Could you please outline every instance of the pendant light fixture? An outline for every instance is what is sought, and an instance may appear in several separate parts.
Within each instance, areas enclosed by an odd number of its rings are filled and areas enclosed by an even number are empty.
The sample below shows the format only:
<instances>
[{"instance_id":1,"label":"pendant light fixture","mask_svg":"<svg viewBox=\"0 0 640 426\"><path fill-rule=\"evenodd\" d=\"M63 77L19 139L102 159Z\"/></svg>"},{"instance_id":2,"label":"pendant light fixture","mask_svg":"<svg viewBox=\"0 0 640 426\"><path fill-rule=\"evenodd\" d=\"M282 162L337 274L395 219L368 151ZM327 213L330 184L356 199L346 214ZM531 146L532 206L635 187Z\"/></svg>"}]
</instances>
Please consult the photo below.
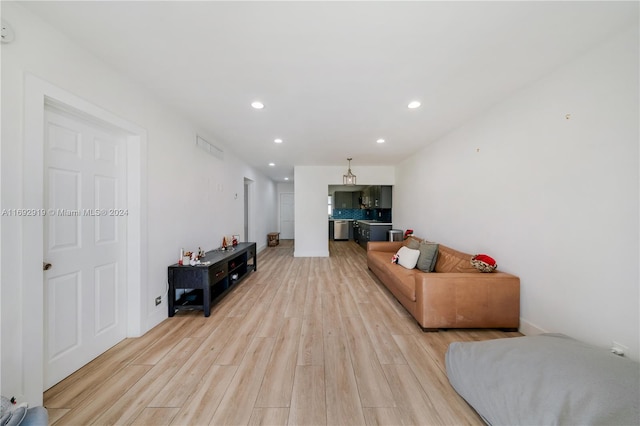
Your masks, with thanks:
<instances>
[{"instance_id":1,"label":"pendant light fixture","mask_svg":"<svg viewBox=\"0 0 640 426\"><path fill-rule=\"evenodd\" d=\"M355 175L351 172L350 165L352 158L347 158L347 159L349 163L348 170L347 174L343 174L343 184L346 185L356 185L356 175Z\"/></svg>"}]
</instances>

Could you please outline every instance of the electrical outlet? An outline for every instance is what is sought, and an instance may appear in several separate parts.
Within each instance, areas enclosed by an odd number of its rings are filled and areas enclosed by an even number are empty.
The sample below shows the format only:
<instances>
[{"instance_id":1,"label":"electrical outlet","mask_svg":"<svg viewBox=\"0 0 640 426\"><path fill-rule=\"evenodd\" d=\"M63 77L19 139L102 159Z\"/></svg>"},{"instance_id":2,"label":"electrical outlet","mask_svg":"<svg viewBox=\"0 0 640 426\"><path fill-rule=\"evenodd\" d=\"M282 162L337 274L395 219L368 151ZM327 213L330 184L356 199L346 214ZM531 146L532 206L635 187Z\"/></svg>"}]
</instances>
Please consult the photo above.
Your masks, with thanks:
<instances>
[{"instance_id":1,"label":"electrical outlet","mask_svg":"<svg viewBox=\"0 0 640 426\"><path fill-rule=\"evenodd\" d=\"M612 342L611 352L619 356L624 356L625 352L629 349L627 346L622 344L615 341Z\"/></svg>"},{"instance_id":2,"label":"electrical outlet","mask_svg":"<svg viewBox=\"0 0 640 426\"><path fill-rule=\"evenodd\" d=\"M155 301L155 305L157 306L161 304L161 296L157 296L159 297L156 297Z\"/></svg>"}]
</instances>

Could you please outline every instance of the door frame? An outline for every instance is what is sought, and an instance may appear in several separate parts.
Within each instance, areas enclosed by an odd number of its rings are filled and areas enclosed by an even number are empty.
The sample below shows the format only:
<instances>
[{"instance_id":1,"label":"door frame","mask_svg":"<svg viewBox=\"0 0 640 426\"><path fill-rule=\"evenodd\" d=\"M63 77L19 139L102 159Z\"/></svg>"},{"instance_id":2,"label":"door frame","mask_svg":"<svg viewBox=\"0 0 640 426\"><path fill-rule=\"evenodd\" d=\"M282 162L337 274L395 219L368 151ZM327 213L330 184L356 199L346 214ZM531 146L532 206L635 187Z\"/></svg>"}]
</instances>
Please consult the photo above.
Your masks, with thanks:
<instances>
[{"instance_id":1,"label":"door frame","mask_svg":"<svg viewBox=\"0 0 640 426\"><path fill-rule=\"evenodd\" d=\"M116 128L125 133L127 164L127 249L128 267L126 277L127 305L125 309L127 317L127 337L136 337L142 335L146 308L143 283L147 283L147 251L146 158L147 137L146 130L31 74L25 74L25 99L22 192L24 205L42 209L44 200L44 113L46 105L72 112L82 118L99 122ZM22 288L21 304L23 331L22 354L24 395L31 405L42 404L44 385L44 294L42 270L44 217L31 218L28 226L22 226L22 254L21 258Z\"/></svg>"},{"instance_id":2,"label":"door frame","mask_svg":"<svg viewBox=\"0 0 640 426\"><path fill-rule=\"evenodd\" d=\"M243 209L244 222L243 228L244 238L244 242L255 241L250 238L250 232L253 231L253 227L251 225L251 215L253 203L252 196L252 190L254 181L244 176L243 191L243 198L244 202Z\"/></svg>"}]
</instances>

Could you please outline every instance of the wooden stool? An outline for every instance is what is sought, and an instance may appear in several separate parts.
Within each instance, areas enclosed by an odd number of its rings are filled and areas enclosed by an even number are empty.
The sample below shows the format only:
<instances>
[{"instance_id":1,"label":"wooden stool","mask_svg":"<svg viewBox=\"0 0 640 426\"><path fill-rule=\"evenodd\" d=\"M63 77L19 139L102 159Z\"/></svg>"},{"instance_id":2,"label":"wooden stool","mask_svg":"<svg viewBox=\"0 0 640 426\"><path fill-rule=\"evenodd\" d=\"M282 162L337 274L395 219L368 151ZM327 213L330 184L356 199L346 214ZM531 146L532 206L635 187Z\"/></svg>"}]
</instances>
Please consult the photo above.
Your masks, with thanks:
<instances>
[{"instance_id":1,"label":"wooden stool","mask_svg":"<svg viewBox=\"0 0 640 426\"><path fill-rule=\"evenodd\" d=\"M278 245L279 245L279 232L271 232L273 233L268 233L268 246L270 247L274 247Z\"/></svg>"}]
</instances>

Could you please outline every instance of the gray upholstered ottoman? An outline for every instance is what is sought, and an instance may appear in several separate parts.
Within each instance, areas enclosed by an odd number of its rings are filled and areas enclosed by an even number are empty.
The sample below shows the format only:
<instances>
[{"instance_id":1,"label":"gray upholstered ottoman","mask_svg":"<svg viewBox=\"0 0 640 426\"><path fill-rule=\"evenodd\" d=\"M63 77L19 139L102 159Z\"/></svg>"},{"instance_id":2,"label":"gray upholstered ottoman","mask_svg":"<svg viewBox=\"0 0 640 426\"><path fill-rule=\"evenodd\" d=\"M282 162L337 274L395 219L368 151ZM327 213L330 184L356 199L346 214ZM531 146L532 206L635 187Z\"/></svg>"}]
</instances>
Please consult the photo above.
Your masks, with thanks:
<instances>
[{"instance_id":1,"label":"gray upholstered ottoman","mask_svg":"<svg viewBox=\"0 0 640 426\"><path fill-rule=\"evenodd\" d=\"M2 409L0 412L0 426L48 426L48 413L45 407L39 406L28 408L22 405L16 406L6 401L9 400L3 397Z\"/></svg>"},{"instance_id":2,"label":"gray upholstered ottoman","mask_svg":"<svg viewBox=\"0 0 640 426\"><path fill-rule=\"evenodd\" d=\"M455 342L450 345L446 354L446 369L449 380L454 388L478 413L489 425L640 425L640 363L611 353L608 349L595 347L560 334L541 334L543 335L474 342Z\"/></svg>"}]
</instances>

